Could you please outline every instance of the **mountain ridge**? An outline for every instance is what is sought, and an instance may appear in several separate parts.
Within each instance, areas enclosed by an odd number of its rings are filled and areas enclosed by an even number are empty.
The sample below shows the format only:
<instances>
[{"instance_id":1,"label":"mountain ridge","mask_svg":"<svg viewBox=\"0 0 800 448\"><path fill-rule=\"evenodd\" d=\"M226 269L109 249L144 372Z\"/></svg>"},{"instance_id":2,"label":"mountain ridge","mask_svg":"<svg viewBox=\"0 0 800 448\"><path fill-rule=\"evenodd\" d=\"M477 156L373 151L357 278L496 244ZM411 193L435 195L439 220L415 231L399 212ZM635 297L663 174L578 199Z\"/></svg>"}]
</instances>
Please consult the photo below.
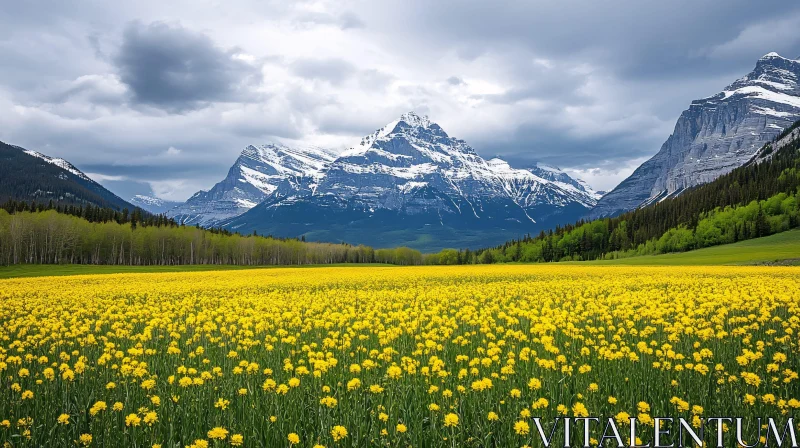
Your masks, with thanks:
<instances>
[{"instance_id":1,"label":"mountain ridge","mask_svg":"<svg viewBox=\"0 0 800 448\"><path fill-rule=\"evenodd\" d=\"M771 141L784 129L800 118L800 61L789 59L772 52L760 58L751 72L730 84L717 94L691 102L690 106L678 118L673 132L654 156L636 169L634 173L605 195L585 218L591 219L607 216L613 216L678 195L688 188L711 181L748 162L764 143Z\"/></svg>"},{"instance_id":2,"label":"mountain ridge","mask_svg":"<svg viewBox=\"0 0 800 448\"><path fill-rule=\"evenodd\" d=\"M315 235L384 247L400 242L415 247L424 247L411 236L397 239L390 236L417 231L426 236L434 226L450 228L445 232L453 244L459 244L458 232L474 232L500 239L491 233L493 228L503 235L518 235L537 230L566 213L565 219L573 218L580 210L587 211L599 197L585 182L576 180L554 167L539 165L526 169L513 168L500 158L484 159L464 141L450 136L428 117L409 112L366 136L355 146L343 152L327 166L314 189L290 188L285 181L259 205L238 216L219 222L228 229L243 232L255 231L281 236ZM334 227L340 229L346 237L329 231ZM396 224L403 221L412 227L402 228ZM361 229L353 234L346 226ZM381 239L368 233L385 235ZM469 244L478 244L468 236ZM380 223L387 228L375 228Z\"/></svg>"},{"instance_id":3,"label":"mountain ridge","mask_svg":"<svg viewBox=\"0 0 800 448\"><path fill-rule=\"evenodd\" d=\"M120 211L126 208L132 211L136 207L105 188L63 158L51 157L36 151L18 146L0 142L0 194L0 201L4 202L8 200L23 201L33 201L45 204L51 200L55 203L73 205L88 205L111 208Z\"/></svg>"}]
</instances>

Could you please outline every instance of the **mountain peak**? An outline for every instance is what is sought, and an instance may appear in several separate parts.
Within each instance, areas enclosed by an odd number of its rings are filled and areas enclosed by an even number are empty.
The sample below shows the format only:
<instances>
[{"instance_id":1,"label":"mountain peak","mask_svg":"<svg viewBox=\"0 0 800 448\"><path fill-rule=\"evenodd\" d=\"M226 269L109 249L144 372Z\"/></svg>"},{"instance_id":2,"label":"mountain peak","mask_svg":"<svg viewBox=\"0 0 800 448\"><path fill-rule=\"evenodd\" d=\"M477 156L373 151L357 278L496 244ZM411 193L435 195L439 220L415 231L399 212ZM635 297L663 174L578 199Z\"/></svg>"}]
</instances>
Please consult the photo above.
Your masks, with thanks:
<instances>
[{"instance_id":1,"label":"mountain peak","mask_svg":"<svg viewBox=\"0 0 800 448\"><path fill-rule=\"evenodd\" d=\"M654 203L680 194L687 189L697 185L710 182L751 160L765 142L771 141L784 129L800 118L800 61L785 58L771 51L758 60L754 70L735 81L718 94L695 101L680 116L671 135L663 144L659 152L636 169L633 173L599 201L594 210L588 215L589 219L614 215Z\"/></svg>"},{"instance_id":2,"label":"mountain peak","mask_svg":"<svg viewBox=\"0 0 800 448\"><path fill-rule=\"evenodd\" d=\"M402 121L413 127L427 127L431 125L431 121L427 115L420 115L413 111L410 111L401 115L399 121Z\"/></svg>"},{"instance_id":3,"label":"mountain peak","mask_svg":"<svg viewBox=\"0 0 800 448\"><path fill-rule=\"evenodd\" d=\"M795 70L791 67L796 67L800 60L797 60L784 57L775 52L770 52L759 58L756 64L755 72L758 72L762 70L767 70L784 69Z\"/></svg>"}]
</instances>

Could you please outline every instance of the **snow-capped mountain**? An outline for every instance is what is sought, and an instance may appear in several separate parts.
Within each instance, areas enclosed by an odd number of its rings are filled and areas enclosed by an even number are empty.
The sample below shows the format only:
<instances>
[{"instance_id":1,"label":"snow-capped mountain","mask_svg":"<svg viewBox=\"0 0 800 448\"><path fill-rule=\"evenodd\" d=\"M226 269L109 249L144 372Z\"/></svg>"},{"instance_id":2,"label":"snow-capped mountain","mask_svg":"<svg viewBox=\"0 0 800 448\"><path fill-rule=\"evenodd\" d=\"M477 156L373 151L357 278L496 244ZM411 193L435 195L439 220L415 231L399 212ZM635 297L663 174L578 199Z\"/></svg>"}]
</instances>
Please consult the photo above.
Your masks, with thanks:
<instances>
[{"instance_id":1,"label":"snow-capped mountain","mask_svg":"<svg viewBox=\"0 0 800 448\"><path fill-rule=\"evenodd\" d=\"M601 199L588 216L592 219L605 216L612 216L677 195L688 188L711 181L751 160L757 151L800 117L800 61L785 58L775 53L769 53L758 60L755 69L746 76L736 81L714 96L694 101L678 120L673 133L662 146L658 153L638 168L634 173Z\"/></svg>"},{"instance_id":2,"label":"snow-capped mountain","mask_svg":"<svg viewBox=\"0 0 800 448\"><path fill-rule=\"evenodd\" d=\"M286 179L256 207L241 215L222 222L225 227L243 232L255 231L281 236L297 236L362 243L383 247L404 244L427 249L449 245L464 246L497 242L544 228L555 220L570 221L590 209L599 197L584 183L553 167L536 165L528 169L517 169L498 158L487 161L465 142L449 136L438 124L414 113L407 113L361 140L358 145L342 153L322 170L311 188L299 188ZM432 241L424 240L430 234L437 235Z\"/></svg>"},{"instance_id":3,"label":"snow-capped mountain","mask_svg":"<svg viewBox=\"0 0 800 448\"><path fill-rule=\"evenodd\" d=\"M166 212L173 208L182 204L181 202L167 200L147 195L135 195L128 201L132 204L136 205L136 206L155 214L161 214Z\"/></svg>"},{"instance_id":4,"label":"snow-capped mountain","mask_svg":"<svg viewBox=\"0 0 800 448\"><path fill-rule=\"evenodd\" d=\"M350 206L370 210L381 209L402 210L411 214L428 211L434 208L443 213L469 214L479 218L485 213L484 204L499 201L510 201L517 206L510 209L508 218L535 223L540 217L525 213L531 208L546 205L562 206L575 202L590 207L595 203L593 192L584 185L579 184L564 173L554 168L548 170L537 167L531 170L515 169L500 159L485 160L463 141L447 135L438 124L414 113L408 113L363 139L359 145L343 153L330 165L316 194L327 194L349 202ZM438 200L422 199L417 192L426 189L437 194ZM510 217L521 211L521 216Z\"/></svg>"},{"instance_id":5,"label":"snow-capped mountain","mask_svg":"<svg viewBox=\"0 0 800 448\"><path fill-rule=\"evenodd\" d=\"M242 214L262 201L269 195L277 193L279 185L292 191L314 191L322 171L335 159L335 154L325 149L314 147L291 148L277 143L259 146L246 146L230 169L226 178L207 191L200 191L196 193L184 203L169 210L166 214L182 223L190 225L215 226L222 220Z\"/></svg>"}]
</instances>

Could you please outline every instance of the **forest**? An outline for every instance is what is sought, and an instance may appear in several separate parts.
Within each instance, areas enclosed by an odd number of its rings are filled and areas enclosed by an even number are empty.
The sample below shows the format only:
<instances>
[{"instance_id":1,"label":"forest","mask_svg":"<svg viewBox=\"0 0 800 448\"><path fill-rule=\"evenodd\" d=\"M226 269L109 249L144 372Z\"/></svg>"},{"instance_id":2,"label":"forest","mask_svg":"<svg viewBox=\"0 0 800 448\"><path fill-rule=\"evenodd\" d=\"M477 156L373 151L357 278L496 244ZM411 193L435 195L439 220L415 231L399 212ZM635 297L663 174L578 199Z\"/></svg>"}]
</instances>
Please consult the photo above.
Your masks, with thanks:
<instances>
[{"instance_id":1,"label":"forest","mask_svg":"<svg viewBox=\"0 0 800 448\"><path fill-rule=\"evenodd\" d=\"M162 265L204 264L225 265L293 265L347 263L385 263L401 265L422 264L423 257L420 252L409 248L381 249L343 244L308 242L295 239L283 239L254 235L245 236L216 229L212 230L180 225L157 215L142 216L139 212L131 214L93 207L87 216L82 216L84 208L69 208L74 214L66 213L64 208L57 209L34 205L11 209L0 209L0 265L23 264Z\"/></svg>"}]
</instances>

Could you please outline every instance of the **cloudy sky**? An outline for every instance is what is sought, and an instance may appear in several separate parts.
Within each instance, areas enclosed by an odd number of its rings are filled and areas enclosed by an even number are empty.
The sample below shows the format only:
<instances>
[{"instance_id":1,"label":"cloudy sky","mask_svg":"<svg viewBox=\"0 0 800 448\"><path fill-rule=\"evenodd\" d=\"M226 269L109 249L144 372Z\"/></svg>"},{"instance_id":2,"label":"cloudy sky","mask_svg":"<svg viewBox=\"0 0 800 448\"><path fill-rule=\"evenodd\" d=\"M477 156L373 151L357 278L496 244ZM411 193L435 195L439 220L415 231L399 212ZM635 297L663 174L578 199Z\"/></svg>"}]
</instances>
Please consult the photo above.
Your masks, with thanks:
<instances>
[{"instance_id":1,"label":"cloudy sky","mask_svg":"<svg viewBox=\"0 0 800 448\"><path fill-rule=\"evenodd\" d=\"M760 56L773 50L792 58L800 56L800 3L768 0L576 1L518 1L414 0L392 1L139 0L135 2L30 0L4 3L0 16L0 140L68 159L122 197L143 193L180 201L222 179L244 145L273 142L317 144L341 151L409 109L428 115L451 135L465 139L484 156L502 155L519 167L536 160L554 164L581 176L597 189L610 189L659 149L690 100L712 95L751 70Z\"/></svg>"}]
</instances>

